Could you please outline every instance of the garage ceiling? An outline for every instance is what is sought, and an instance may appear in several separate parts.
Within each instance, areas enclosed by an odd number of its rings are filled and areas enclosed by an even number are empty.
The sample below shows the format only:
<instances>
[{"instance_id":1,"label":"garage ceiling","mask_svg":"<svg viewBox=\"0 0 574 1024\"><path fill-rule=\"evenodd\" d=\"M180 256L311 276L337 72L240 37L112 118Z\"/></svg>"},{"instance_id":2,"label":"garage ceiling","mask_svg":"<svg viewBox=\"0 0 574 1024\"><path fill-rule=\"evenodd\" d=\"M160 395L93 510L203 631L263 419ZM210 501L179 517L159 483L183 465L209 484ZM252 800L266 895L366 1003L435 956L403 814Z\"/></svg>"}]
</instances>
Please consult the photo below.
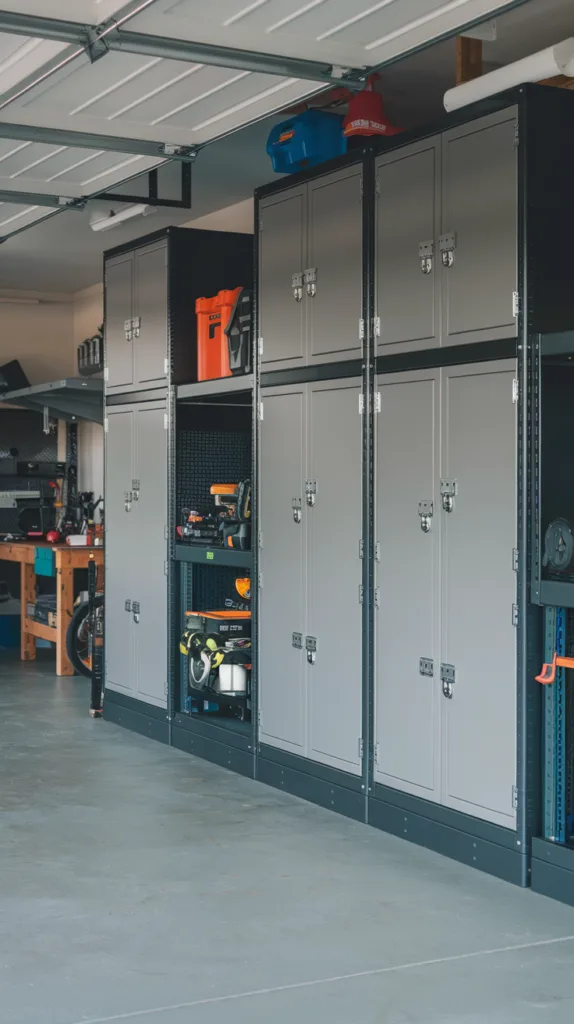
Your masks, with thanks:
<instances>
[{"instance_id":1,"label":"garage ceiling","mask_svg":"<svg viewBox=\"0 0 574 1024\"><path fill-rule=\"evenodd\" d=\"M118 187L120 183L163 163L166 158L183 158L209 143L285 108L341 79L360 82L369 68L386 63L502 9L510 9L525 0L398 0L307 0L131 0L129 4L105 0L0 0L0 189L0 236L4 239L59 210Z\"/></svg>"}]
</instances>

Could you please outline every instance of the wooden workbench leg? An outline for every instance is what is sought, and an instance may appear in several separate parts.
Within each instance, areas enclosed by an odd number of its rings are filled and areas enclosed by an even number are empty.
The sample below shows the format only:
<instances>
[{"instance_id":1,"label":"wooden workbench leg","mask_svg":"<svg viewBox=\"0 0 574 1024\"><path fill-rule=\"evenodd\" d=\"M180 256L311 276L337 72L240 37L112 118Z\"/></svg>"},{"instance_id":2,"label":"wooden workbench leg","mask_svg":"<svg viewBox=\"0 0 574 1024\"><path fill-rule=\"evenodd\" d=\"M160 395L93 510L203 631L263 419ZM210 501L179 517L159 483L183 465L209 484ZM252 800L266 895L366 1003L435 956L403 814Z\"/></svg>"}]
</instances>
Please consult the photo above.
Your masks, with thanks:
<instances>
[{"instance_id":1,"label":"wooden workbench leg","mask_svg":"<svg viewBox=\"0 0 574 1024\"><path fill-rule=\"evenodd\" d=\"M25 623L28 616L27 607L29 603L35 604L36 600L36 578L34 565L29 563L21 562L21 660L34 660L36 657L36 640L34 636L25 631Z\"/></svg>"},{"instance_id":2,"label":"wooden workbench leg","mask_svg":"<svg viewBox=\"0 0 574 1024\"><path fill-rule=\"evenodd\" d=\"M74 675L74 669L67 656L66 647L66 639L67 629L73 613L74 591L74 569L60 568L56 570L57 595L56 648L56 671L58 676L69 676Z\"/></svg>"}]
</instances>

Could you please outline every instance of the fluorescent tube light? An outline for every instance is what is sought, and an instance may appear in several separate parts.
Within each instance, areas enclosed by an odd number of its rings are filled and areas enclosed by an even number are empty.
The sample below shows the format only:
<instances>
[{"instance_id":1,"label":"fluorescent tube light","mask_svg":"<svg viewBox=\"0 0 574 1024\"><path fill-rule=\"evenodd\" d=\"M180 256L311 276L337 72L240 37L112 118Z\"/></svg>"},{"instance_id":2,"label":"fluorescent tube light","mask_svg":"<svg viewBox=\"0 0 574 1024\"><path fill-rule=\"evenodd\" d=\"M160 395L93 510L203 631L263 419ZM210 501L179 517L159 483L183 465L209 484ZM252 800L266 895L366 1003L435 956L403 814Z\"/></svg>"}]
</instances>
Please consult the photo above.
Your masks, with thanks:
<instances>
[{"instance_id":1,"label":"fluorescent tube light","mask_svg":"<svg viewBox=\"0 0 574 1024\"><path fill-rule=\"evenodd\" d=\"M574 77L574 38L569 38L560 43L491 72L449 90L444 94L444 108L450 112L509 89L515 88L526 83L534 83L560 75Z\"/></svg>"},{"instance_id":2,"label":"fluorescent tube light","mask_svg":"<svg viewBox=\"0 0 574 1024\"><path fill-rule=\"evenodd\" d=\"M147 204L136 204L124 207L117 212L112 210L109 214L102 216L96 213L90 217L90 228L94 231L105 231L113 229L118 225L138 216L147 216L156 212L155 208Z\"/></svg>"}]
</instances>

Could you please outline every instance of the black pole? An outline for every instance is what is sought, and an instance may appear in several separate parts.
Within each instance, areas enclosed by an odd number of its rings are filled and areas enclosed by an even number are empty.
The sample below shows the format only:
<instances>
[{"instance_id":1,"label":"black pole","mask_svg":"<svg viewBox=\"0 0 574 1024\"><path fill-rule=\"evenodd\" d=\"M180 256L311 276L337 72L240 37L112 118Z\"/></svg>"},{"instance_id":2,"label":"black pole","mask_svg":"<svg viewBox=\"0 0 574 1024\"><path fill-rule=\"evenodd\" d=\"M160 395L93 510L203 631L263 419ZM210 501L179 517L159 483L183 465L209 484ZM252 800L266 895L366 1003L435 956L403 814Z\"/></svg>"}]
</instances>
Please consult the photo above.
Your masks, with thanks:
<instances>
[{"instance_id":1,"label":"black pole","mask_svg":"<svg viewBox=\"0 0 574 1024\"><path fill-rule=\"evenodd\" d=\"M103 713L103 648L104 643L103 628L103 614L98 615L96 607L97 577L97 569L95 561L91 558L88 565L88 610L89 632L91 640L91 660L92 666L90 712L91 718L101 718Z\"/></svg>"}]
</instances>

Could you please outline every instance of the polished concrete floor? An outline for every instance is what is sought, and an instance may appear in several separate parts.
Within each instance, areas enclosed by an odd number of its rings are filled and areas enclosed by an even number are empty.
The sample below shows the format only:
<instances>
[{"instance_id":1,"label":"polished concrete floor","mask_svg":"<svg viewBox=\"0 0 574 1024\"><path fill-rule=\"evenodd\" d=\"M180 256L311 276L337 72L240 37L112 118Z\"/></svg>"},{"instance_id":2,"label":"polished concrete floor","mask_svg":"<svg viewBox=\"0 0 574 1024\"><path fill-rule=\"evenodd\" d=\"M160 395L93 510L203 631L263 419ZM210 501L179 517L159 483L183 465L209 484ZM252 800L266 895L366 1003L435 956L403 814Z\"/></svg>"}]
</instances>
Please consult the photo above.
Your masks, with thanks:
<instances>
[{"instance_id":1,"label":"polished concrete floor","mask_svg":"<svg viewBox=\"0 0 574 1024\"><path fill-rule=\"evenodd\" d=\"M574 1015L574 911L196 759L87 716L88 694L84 681L54 678L49 654L35 666L19 666L0 654L0 1024L99 1024L126 1021L143 1024L488 1024L563 1022Z\"/></svg>"}]
</instances>

